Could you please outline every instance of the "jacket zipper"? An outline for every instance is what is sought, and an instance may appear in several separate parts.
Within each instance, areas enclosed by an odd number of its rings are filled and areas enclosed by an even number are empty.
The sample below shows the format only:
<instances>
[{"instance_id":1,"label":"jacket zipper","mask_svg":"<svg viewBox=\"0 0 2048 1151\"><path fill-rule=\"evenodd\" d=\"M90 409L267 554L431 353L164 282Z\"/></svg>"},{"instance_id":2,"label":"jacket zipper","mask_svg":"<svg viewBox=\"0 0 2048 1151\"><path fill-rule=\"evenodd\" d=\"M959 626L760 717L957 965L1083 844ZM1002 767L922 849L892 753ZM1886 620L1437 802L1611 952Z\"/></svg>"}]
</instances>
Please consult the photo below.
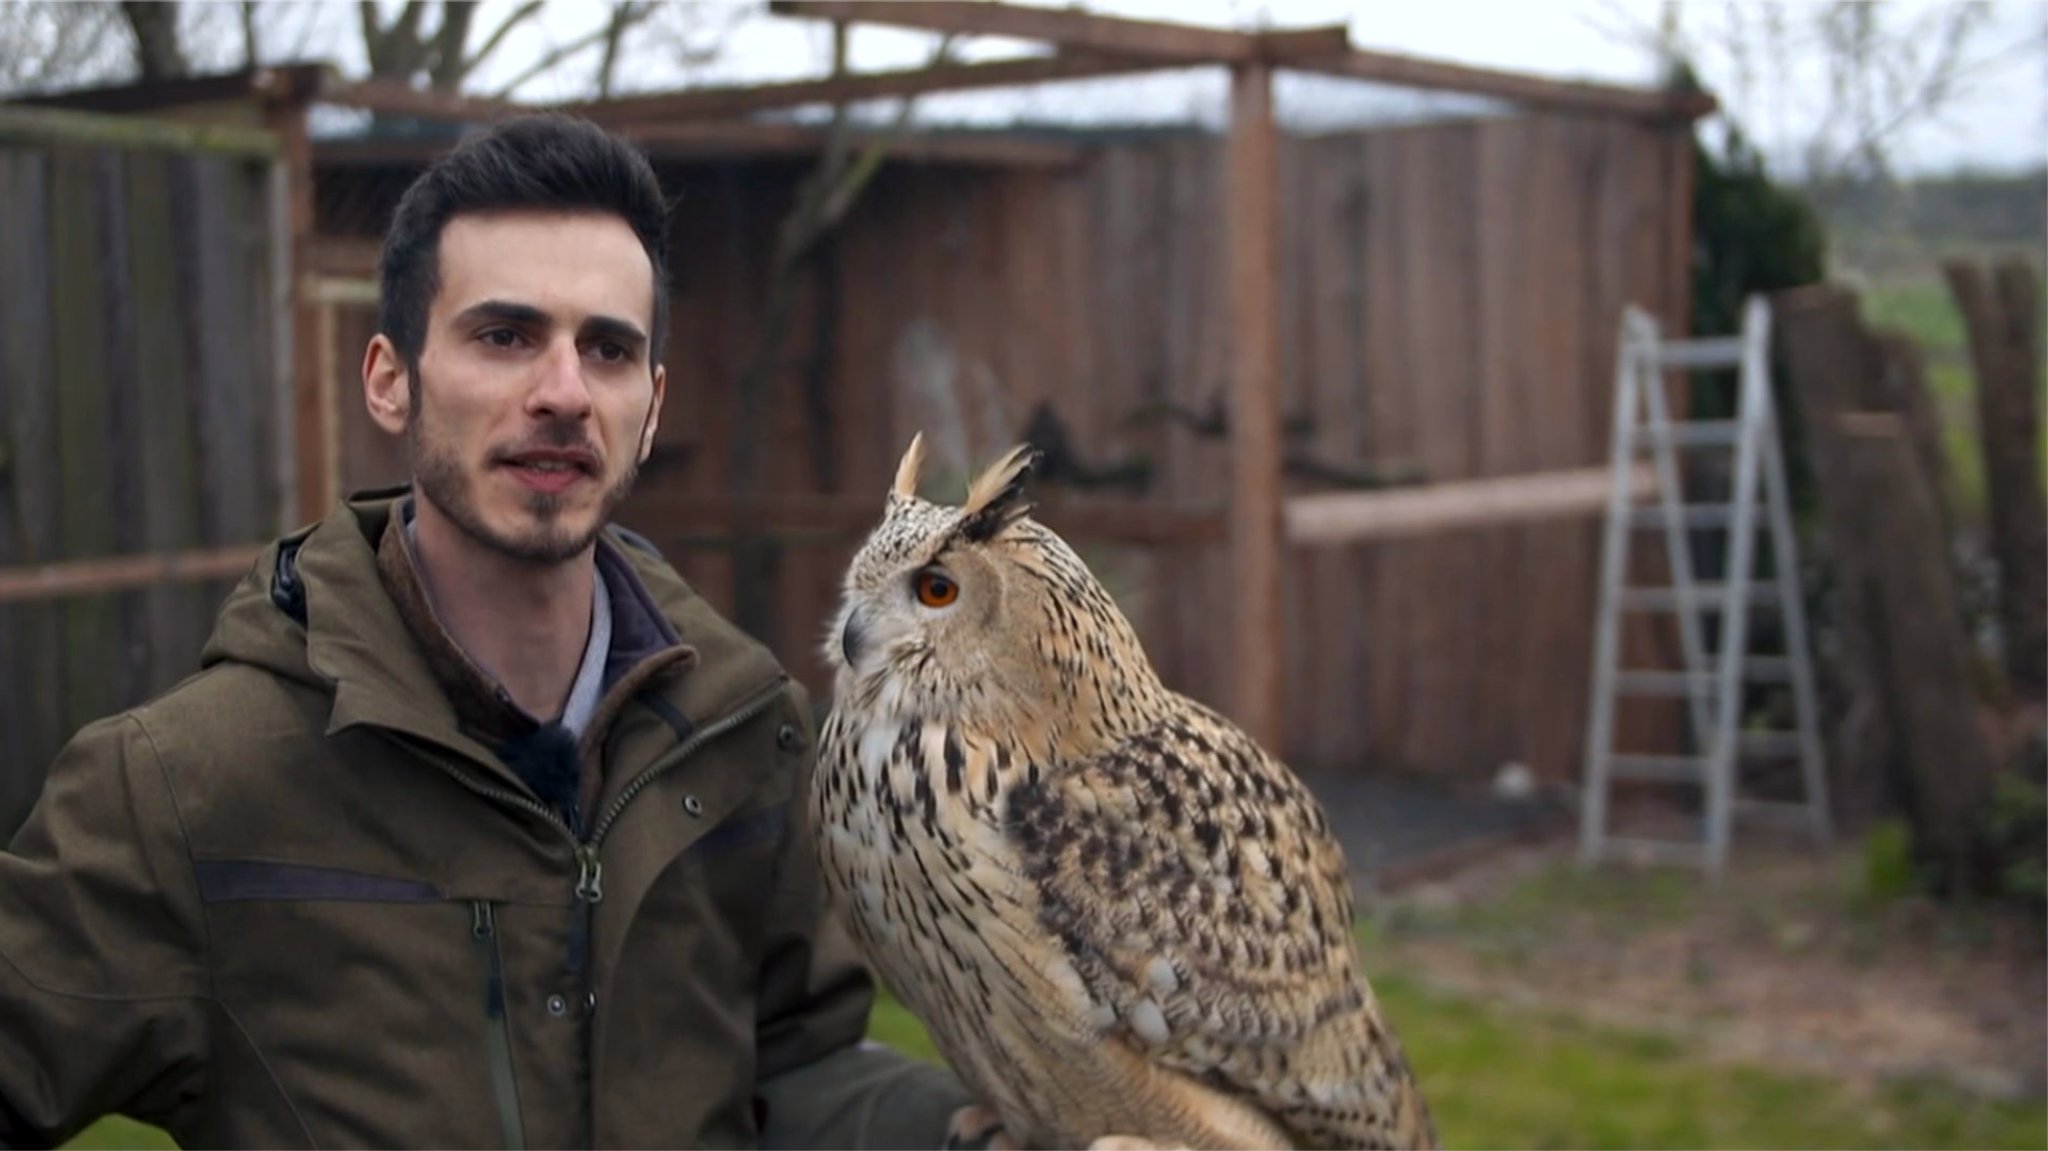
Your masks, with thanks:
<instances>
[{"instance_id":1,"label":"jacket zipper","mask_svg":"<svg viewBox=\"0 0 2048 1151\"><path fill-rule=\"evenodd\" d=\"M578 868L575 888L576 912L570 928L568 970L588 996L591 989L587 959L594 905L603 899L602 842L610 828L633 799L707 743L758 716L783 692L788 677L780 676L736 708L697 731L634 778L604 810L586 838L581 838L561 815L537 800L476 780L471 773L435 755L427 758L470 791L536 814L562 831L574 847ZM508 1147L524 1148L510 1058L509 1036L505 1029L502 980L489 903L477 903L476 938L489 944L495 1013L492 1018L493 1074Z\"/></svg>"},{"instance_id":2,"label":"jacket zipper","mask_svg":"<svg viewBox=\"0 0 2048 1151\"><path fill-rule=\"evenodd\" d=\"M512 1059L501 952L496 938L493 905L486 901L474 901L472 933L486 974L486 1034L492 1086L507 1151L525 1151L525 1138Z\"/></svg>"},{"instance_id":3,"label":"jacket zipper","mask_svg":"<svg viewBox=\"0 0 2048 1151\"><path fill-rule=\"evenodd\" d=\"M602 900L602 865L598 850L609 829L633 798L708 742L757 716L782 692L787 678L781 676L727 714L696 732L636 777L604 811L587 838L580 838L560 813L534 799L478 780L473 773L433 754L425 757L465 789L507 805L533 813L561 831L574 847L578 864L576 898L594 903Z\"/></svg>"}]
</instances>

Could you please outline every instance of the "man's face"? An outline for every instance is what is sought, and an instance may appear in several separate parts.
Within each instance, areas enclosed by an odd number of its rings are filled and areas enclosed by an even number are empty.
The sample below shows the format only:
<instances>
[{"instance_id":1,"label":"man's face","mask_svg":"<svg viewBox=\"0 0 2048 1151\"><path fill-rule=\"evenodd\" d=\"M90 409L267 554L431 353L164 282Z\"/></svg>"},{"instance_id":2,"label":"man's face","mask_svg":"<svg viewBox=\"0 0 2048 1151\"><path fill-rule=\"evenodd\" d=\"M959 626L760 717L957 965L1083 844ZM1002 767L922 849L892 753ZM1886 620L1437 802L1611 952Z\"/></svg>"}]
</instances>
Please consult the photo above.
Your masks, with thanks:
<instances>
[{"instance_id":1,"label":"man's face","mask_svg":"<svg viewBox=\"0 0 2048 1151\"><path fill-rule=\"evenodd\" d=\"M418 371L409 376L383 336L373 342L364 372L371 412L387 430L404 433L418 496L474 540L508 557L548 565L583 554L627 491L652 442L666 375L649 361L653 299L652 266L636 235L621 218L593 213L509 211L457 216L448 222L439 241L439 291L431 304Z\"/></svg>"}]
</instances>

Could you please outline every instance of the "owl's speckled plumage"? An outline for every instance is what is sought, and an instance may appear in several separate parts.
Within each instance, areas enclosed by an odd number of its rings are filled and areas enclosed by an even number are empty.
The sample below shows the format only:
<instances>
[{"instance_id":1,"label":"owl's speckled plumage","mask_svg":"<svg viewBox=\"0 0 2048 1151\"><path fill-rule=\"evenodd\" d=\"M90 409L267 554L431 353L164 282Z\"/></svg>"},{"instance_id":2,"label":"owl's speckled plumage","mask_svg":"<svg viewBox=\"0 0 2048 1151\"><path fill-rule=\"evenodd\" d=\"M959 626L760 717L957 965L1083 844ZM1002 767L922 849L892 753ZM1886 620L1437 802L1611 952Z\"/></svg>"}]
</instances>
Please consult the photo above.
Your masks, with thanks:
<instances>
[{"instance_id":1,"label":"owl's speckled plumage","mask_svg":"<svg viewBox=\"0 0 2048 1151\"><path fill-rule=\"evenodd\" d=\"M827 653L838 670L834 707L822 739L812 807L826 873L854 933L879 974L925 1024L954 1068L1024 1145L1077 1147L1111 1134L1200 1146L1385 1146L1434 1144L1427 1107L1356 963L1347 868L1320 808L1294 776L1224 718L1162 686L1126 620L1077 554L1029 515L1020 490L1032 456L1020 448L974 481L962 507L937 506L914 495L921 450L915 441L900 467L884 520L852 563ZM938 608L919 601L918 574L931 570L950 581L958 596Z\"/></svg>"}]
</instances>

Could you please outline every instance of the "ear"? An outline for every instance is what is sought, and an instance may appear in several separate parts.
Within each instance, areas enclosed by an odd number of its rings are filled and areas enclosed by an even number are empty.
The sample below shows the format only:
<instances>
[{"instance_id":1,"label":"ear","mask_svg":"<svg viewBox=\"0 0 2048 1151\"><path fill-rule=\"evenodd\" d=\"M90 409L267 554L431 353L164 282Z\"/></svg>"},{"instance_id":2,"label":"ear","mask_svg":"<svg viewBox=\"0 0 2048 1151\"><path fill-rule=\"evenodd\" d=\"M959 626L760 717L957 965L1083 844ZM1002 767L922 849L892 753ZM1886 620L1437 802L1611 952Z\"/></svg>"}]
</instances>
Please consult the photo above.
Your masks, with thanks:
<instances>
[{"instance_id":1,"label":"ear","mask_svg":"<svg viewBox=\"0 0 2048 1151\"><path fill-rule=\"evenodd\" d=\"M973 542L984 542L1032 511L1032 506L1024 497L1024 486L1030 472L1043 454L1028 444L1019 444L970 483L959 529L963 536Z\"/></svg>"},{"instance_id":2,"label":"ear","mask_svg":"<svg viewBox=\"0 0 2048 1151\"><path fill-rule=\"evenodd\" d=\"M393 435L403 434L411 416L411 399L410 374L401 355L387 336L378 333L368 344L362 368L362 378L366 408L373 421L382 429Z\"/></svg>"},{"instance_id":3,"label":"ear","mask_svg":"<svg viewBox=\"0 0 2048 1151\"><path fill-rule=\"evenodd\" d=\"M644 464L651 455L665 394L666 374L664 365L657 364L653 370L653 392L638 450L637 462Z\"/></svg>"},{"instance_id":4,"label":"ear","mask_svg":"<svg viewBox=\"0 0 2048 1151\"><path fill-rule=\"evenodd\" d=\"M891 492L892 497L903 499L915 498L924 456L924 448L921 431L915 434L908 448L899 462Z\"/></svg>"}]
</instances>

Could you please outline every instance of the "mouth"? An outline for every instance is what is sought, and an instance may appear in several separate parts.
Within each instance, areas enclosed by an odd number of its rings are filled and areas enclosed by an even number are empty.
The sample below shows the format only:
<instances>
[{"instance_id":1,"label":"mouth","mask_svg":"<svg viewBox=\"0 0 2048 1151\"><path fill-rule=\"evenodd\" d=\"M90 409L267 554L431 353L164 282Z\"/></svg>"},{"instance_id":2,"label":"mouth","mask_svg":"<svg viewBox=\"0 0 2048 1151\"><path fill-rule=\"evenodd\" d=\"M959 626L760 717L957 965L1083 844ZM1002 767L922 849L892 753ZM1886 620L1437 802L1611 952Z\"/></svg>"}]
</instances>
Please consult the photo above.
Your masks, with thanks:
<instances>
[{"instance_id":1,"label":"mouth","mask_svg":"<svg viewBox=\"0 0 2048 1151\"><path fill-rule=\"evenodd\" d=\"M533 490L546 493L559 493L577 483L598 476L598 463L593 452L574 449L533 449L500 454L494 462L506 470L516 481Z\"/></svg>"}]
</instances>

